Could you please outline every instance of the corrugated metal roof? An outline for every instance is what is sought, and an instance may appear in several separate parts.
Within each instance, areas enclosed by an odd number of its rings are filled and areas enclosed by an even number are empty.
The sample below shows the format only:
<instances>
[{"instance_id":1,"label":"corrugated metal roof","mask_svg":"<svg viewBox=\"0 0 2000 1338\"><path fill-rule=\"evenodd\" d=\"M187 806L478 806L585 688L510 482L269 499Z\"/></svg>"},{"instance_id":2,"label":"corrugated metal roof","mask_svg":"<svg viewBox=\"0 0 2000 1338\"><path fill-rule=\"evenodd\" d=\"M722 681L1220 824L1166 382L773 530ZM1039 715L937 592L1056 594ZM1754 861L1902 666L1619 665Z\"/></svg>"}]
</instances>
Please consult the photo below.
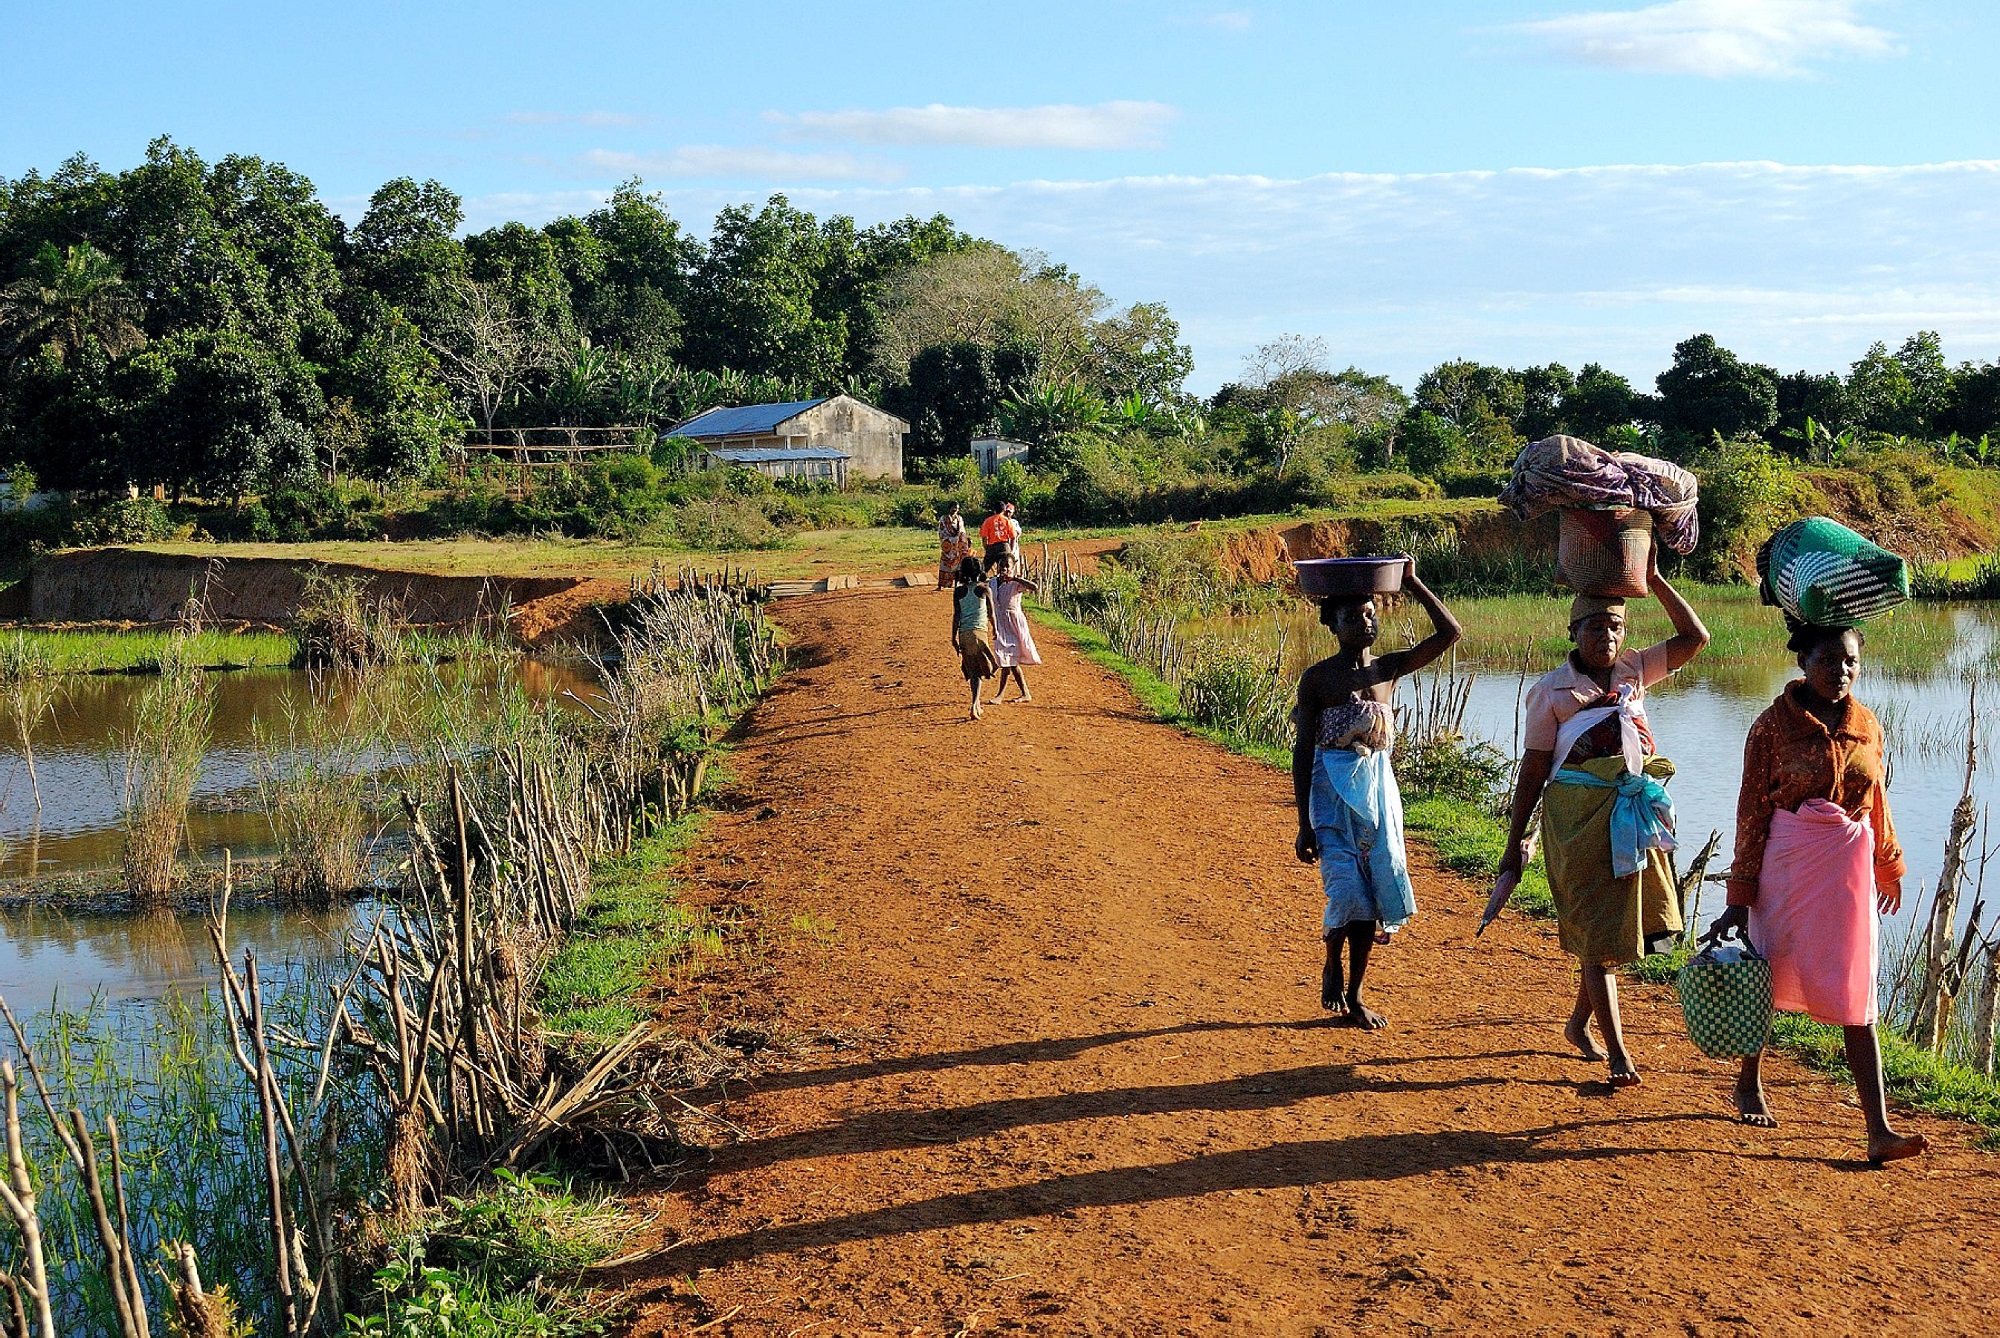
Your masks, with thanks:
<instances>
[{"instance_id":1,"label":"corrugated metal roof","mask_svg":"<svg viewBox=\"0 0 2000 1338\"><path fill-rule=\"evenodd\" d=\"M832 448L783 448L713 447L707 452L718 459L730 463L756 463L795 460L848 460L849 454Z\"/></svg>"},{"instance_id":2,"label":"corrugated metal roof","mask_svg":"<svg viewBox=\"0 0 2000 1338\"><path fill-rule=\"evenodd\" d=\"M711 409L686 422L667 435L677 437L698 437L705 438L761 434L771 432L782 422L827 401L826 397L794 402Z\"/></svg>"}]
</instances>

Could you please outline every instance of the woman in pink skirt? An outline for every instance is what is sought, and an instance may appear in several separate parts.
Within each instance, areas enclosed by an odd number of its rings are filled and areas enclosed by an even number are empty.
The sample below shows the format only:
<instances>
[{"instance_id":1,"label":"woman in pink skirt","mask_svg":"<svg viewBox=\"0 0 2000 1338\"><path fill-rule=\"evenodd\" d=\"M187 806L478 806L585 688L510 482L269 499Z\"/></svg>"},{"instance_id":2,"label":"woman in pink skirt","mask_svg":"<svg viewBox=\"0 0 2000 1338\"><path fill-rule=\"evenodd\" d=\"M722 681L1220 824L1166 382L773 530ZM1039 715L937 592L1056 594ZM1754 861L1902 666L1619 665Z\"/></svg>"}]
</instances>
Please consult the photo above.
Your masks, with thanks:
<instances>
[{"instance_id":1,"label":"woman in pink skirt","mask_svg":"<svg viewBox=\"0 0 2000 1338\"><path fill-rule=\"evenodd\" d=\"M994 701L1002 700L1008 678L1011 674L1018 688L1017 701L1031 701L1032 697L1025 684L1022 666L1042 664L1023 606L1023 594L1037 592L1039 585L1018 574L1019 558L1004 549L995 558L995 575L991 581L992 601L995 612L993 631L993 650L1000 666Z\"/></svg>"},{"instance_id":2,"label":"woman in pink skirt","mask_svg":"<svg viewBox=\"0 0 2000 1338\"><path fill-rule=\"evenodd\" d=\"M1870 1164L1918 1156L1928 1145L1922 1135L1901 1135L1889 1124L1877 1032L1878 915L1899 909L1905 864L1886 803L1882 731L1874 714L1850 695L1860 668L1863 638L1857 629L1796 626L1789 643L1803 672L1756 721L1748 735L1726 912L1711 925L1709 936L1747 927L1751 943L1771 961L1775 1007L1843 1028L1846 1053L1866 1122ZM1776 1128L1761 1085L1761 1051L1744 1059L1734 1095L1743 1123Z\"/></svg>"}]
</instances>

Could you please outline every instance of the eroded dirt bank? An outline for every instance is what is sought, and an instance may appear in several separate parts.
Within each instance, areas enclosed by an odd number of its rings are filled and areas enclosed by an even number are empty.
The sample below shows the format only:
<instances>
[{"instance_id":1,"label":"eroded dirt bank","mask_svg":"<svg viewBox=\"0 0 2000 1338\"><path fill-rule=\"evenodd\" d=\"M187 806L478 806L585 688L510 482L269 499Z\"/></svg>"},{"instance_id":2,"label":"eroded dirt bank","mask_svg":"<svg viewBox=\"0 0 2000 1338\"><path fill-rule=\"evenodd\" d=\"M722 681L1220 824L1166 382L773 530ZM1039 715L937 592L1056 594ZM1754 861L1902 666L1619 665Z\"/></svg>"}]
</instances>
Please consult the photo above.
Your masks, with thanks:
<instances>
[{"instance_id":1,"label":"eroded dirt bank","mask_svg":"<svg viewBox=\"0 0 2000 1338\"><path fill-rule=\"evenodd\" d=\"M569 576L532 577L438 576L351 564L327 564L269 558L213 559L112 547L64 552L38 559L21 586L8 592L17 606L7 612L39 622L167 622L180 617L192 598L199 599L205 617L218 621L279 624L299 607L308 570L316 568L336 577L361 579L371 599L387 600L405 621L417 624L461 625L494 618L504 609L516 634L529 641L570 624L592 604L626 596L626 583Z\"/></svg>"},{"instance_id":2,"label":"eroded dirt bank","mask_svg":"<svg viewBox=\"0 0 2000 1338\"><path fill-rule=\"evenodd\" d=\"M1509 918L1474 943L1479 890L1427 867L1418 871L1421 914L1370 975L1393 1029L1372 1035L1319 1022L1316 875L1293 859L1288 778L1146 720L1122 685L1045 632L1034 705L997 707L967 724L939 595L870 591L778 605L805 662L754 715L735 760L739 803L715 821L689 868L689 897L752 914L750 939L769 943L731 971L668 988L666 1014L686 1031L771 1033L781 1053L761 1077L704 1094L721 1147L638 1205L659 1215L657 1252L620 1272L644 1308L633 1333L726 1335L1040 1333L1968 1333L2000 1329L1992 1163L1955 1124L1910 1116L1937 1153L1879 1174L1862 1170L1859 1114L1842 1089L1785 1061L1769 1066L1781 1130L1754 1132L1727 1119L1728 1070L1694 1053L1664 992L1629 987L1626 1018L1646 1086L1614 1094L1556 1032L1573 983L1546 927Z\"/></svg>"}]
</instances>

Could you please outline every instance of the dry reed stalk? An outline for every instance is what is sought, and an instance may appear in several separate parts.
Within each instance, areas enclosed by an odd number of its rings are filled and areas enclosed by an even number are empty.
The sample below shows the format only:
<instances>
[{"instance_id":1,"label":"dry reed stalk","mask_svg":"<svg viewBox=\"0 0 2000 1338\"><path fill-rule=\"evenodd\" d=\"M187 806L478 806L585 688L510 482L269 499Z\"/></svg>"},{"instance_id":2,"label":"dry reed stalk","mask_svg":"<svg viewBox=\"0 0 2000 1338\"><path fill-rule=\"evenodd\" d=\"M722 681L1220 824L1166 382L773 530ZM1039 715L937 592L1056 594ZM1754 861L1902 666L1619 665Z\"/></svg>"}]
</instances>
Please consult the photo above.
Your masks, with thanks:
<instances>
[{"instance_id":1,"label":"dry reed stalk","mask_svg":"<svg viewBox=\"0 0 2000 1338\"><path fill-rule=\"evenodd\" d=\"M37 1202L22 1139L18 1100L18 1078L12 1061L0 1061L0 1088L4 1088L6 1149L8 1169L7 1179L0 1183L0 1200L22 1236L21 1254L24 1277L3 1276L10 1301L14 1332L22 1338L29 1338L30 1332L23 1296L33 1303L41 1338L55 1338L56 1332Z\"/></svg>"},{"instance_id":2,"label":"dry reed stalk","mask_svg":"<svg viewBox=\"0 0 2000 1338\"><path fill-rule=\"evenodd\" d=\"M1954 936L1970 843L1977 825L1977 812L1973 797L1973 785L1977 767L1978 712L1976 684L1970 689L1964 779L1945 843L1944 858L1924 937L1919 968L1921 972L1910 1036L1915 1044L1935 1052L1941 1050L1949 1026L1950 1012L1962 979L1956 972L1964 957L1954 952Z\"/></svg>"},{"instance_id":3,"label":"dry reed stalk","mask_svg":"<svg viewBox=\"0 0 2000 1338\"><path fill-rule=\"evenodd\" d=\"M63 694L63 683L44 654L28 644L25 635L17 633L12 639L0 642L0 703L20 747L29 776L37 815L43 811L43 805L33 747L34 736Z\"/></svg>"},{"instance_id":4,"label":"dry reed stalk","mask_svg":"<svg viewBox=\"0 0 2000 1338\"><path fill-rule=\"evenodd\" d=\"M305 701L286 700L283 736L267 732L260 720L254 726L253 770L279 855L275 876L282 896L319 903L359 887L368 877L367 835L369 816L368 799L373 783L365 764L381 733L378 721L358 719L360 705L344 710L334 682L322 674L312 674Z\"/></svg>"}]
</instances>

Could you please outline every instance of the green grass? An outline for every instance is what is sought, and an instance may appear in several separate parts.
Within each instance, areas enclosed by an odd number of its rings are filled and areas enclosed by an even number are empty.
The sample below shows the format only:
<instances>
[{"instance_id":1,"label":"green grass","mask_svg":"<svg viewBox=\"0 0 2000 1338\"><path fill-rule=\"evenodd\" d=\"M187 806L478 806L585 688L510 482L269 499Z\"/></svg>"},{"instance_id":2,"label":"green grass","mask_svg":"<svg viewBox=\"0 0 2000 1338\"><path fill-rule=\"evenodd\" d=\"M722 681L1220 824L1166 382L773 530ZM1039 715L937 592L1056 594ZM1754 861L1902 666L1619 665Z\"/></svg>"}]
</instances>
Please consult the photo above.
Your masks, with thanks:
<instances>
[{"instance_id":1,"label":"green grass","mask_svg":"<svg viewBox=\"0 0 2000 1338\"><path fill-rule=\"evenodd\" d=\"M1405 798L1405 829L1434 850L1445 868L1479 882L1496 879L1507 842L1507 823L1477 805L1464 800L1442 796L1414 794ZM1522 881L1509 900L1510 907L1537 918L1551 918L1555 910L1539 855L1523 872Z\"/></svg>"},{"instance_id":2,"label":"green grass","mask_svg":"<svg viewBox=\"0 0 2000 1338\"><path fill-rule=\"evenodd\" d=\"M64 673L115 672L139 673L158 672L163 649L175 633L163 630L114 631L25 629L7 635L21 638L30 652L41 655L55 672ZM293 639L284 633L204 631L188 636L186 644L192 664L205 669L221 669L288 666L296 649Z\"/></svg>"},{"instance_id":3,"label":"green grass","mask_svg":"<svg viewBox=\"0 0 2000 1338\"><path fill-rule=\"evenodd\" d=\"M552 1032L598 1040L614 1040L651 1014L646 992L657 975L691 951L702 950L714 933L704 928L700 916L677 902L671 873L703 828L705 815L696 809L635 846L630 854L600 864L594 869L591 902L544 973L540 1000L545 1026Z\"/></svg>"}]
</instances>

